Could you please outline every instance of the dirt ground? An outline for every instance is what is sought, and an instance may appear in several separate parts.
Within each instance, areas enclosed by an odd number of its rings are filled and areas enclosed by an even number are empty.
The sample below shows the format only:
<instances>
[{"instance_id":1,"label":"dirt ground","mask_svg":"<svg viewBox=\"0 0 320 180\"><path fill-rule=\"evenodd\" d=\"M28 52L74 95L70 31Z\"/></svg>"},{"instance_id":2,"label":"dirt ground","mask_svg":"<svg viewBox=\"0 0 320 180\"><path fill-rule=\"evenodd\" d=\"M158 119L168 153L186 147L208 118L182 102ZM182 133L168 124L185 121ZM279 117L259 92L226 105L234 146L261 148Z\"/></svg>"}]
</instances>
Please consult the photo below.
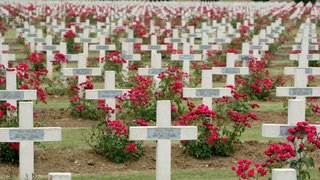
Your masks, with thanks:
<instances>
[{"instance_id":1,"label":"dirt ground","mask_svg":"<svg viewBox=\"0 0 320 180\"><path fill-rule=\"evenodd\" d=\"M113 173L144 171L155 170L155 151L155 145L150 145L145 147L145 155L139 161L132 161L122 164L116 164L98 155L91 149L83 149L79 148L71 149L40 149L35 151L35 173L38 175L46 175L50 172L70 172L74 174L82 174ZM178 144L174 144L172 148L172 169L224 169L229 169L236 164L237 160L242 159L251 159L257 163L261 162L266 157L263 152L271 143L271 141L267 143L252 141L237 145L237 152L228 157L220 157L216 156L206 160L199 160L190 157L182 153L182 147ZM43 109L41 110L36 110L40 119L45 119L44 125L50 127L54 126L63 128L80 127L90 127L96 123L90 120L77 119L70 117L69 112L65 109ZM253 125L260 125L263 123L287 123L286 115L280 112L271 113L263 112L258 113L259 120ZM16 165L0 164L0 173L2 177L11 174L18 174L18 166ZM311 123L319 123L319 118L308 117L308 121ZM317 152L315 162L320 165L319 158L320 152Z\"/></svg>"}]
</instances>

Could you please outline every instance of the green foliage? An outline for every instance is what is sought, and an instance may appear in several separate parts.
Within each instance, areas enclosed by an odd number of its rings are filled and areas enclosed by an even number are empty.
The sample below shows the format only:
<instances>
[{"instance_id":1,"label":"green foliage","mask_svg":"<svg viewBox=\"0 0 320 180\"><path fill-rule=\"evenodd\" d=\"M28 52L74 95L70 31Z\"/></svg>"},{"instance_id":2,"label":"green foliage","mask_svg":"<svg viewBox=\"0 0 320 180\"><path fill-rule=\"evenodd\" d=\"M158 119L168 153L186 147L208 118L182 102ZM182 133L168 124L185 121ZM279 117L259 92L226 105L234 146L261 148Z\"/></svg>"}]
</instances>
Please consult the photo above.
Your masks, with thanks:
<instances>
[{"instance_id":1,"label":"green foliage","mask_svg":"<svg viewBox=\"0 0 320 180\"><path fill-rule=\"evenodd\" d=\"M266 61L262 60L250 59L249 62L249 75L245 76L238 76L237 83L237 87L240 93L247 94L249 94L251 99L257 99L261 100L271 96L277 86L282 86L284 85L284 81L281 76L272 77L269 71L265 68L266 64Z\"/></svg>"},{"instance_id":2,"label":"green foliage","mask_svg":"<svg viewBox=\"0 0 320 180\"><path fill-rule=\"evenodd\" d=\"M128 92L119 98L120 105L122 106L122 111L118 114L121 119L143 119L146 121L156 121L156 101L161 100L170 100L172 103L171 107L172 111L172 119L174 119L182 114L185 110L184 102L185 101L182 95L182 88L185 86L182 82L186 74L182 72L177 68L168 67L168 69L157 76L162 80L158 83L150 77L145 77L137 75L131 80L133 85Z\"/></svg>"},{"instance_id":3,"label":"green foliage","mask_svg":"<svg viewBox=\"0 0 320 180\"><path fill-rule=\"evenodd\" d=\"M86 139L87 143L96 151L96 153L101 155L116 163L122 163L126 162L130 160L139 159L143 155L143 151L142 142L135 142L129 141L127 127L119 121L106 120L106 121L99 122L93 127L91 132Z\"/></svg>"},{"instance_id":4,"label":"green foliage","mask_svg":"<svg viewBox=\"0 0 320 180\"><path fill-rule=\"evenodd\" d=\"M250 120L256 120L258 119L255 113L251 112L251 108L259 106L257 104L250 106L247 100L248 100L247 95L238 94L233 90L234 97L225 97L215 100L215 113L206 106L202 105L193 110L194 105L189 102L190 112L187 114L179 117L180 123L183 125L194 125L198 126L198 139L194 141L182 141L182 145L184 146L184 152L193 157L201 159L212 157L213 155L228 156L234 152L234 143L240 143L240 138L242 134L246 129L251 127Z\"/></svg>"},{"instance_id":5,"label":"green foliage","mask_svg":"<svg viewBox=\"0 0 320 180\"><path fill-rule=\"evenodd\" d=\"M18 127L18 120L16 114L17 112L15 107L6 102L1 102L0 105L0 128L13 127ZM0 143L0 162L18 163L19 161L19 143L14 142L10 143L4 142L5 143Z\"/></svg>"},{"instance_id":6,"label":"green foliage","mask_svg":"<svg viewBox=\"0 0 320 180\"><path fill-rule=\"evenodd\" d=\"M48 87L45 87L45 91L47 95L66 95L68 91L68 87L65 85L60 81L56 81L52 83L48 83Z\"/></svg>"},{"instance_id":7,"label":"green foliage","mask_svg":"<svg viewBox=\"0 0 320 180\"><path fill-rule=\"evenodd\" d=\"M1 162L18 163L19 161L19 143L0 143L0 160Z\"/></svg>"},{"instance_id":8,"label":"green foliage","mask_svg":"<svg viewBox=\"0 0 320 180\"><path fill-rule=\"evenodd\" d=\"M316 0L294 0L295 3L301 3L299 2L307 3L311 2L312 3L316 3Z\"/></svg>"}]
</instances>

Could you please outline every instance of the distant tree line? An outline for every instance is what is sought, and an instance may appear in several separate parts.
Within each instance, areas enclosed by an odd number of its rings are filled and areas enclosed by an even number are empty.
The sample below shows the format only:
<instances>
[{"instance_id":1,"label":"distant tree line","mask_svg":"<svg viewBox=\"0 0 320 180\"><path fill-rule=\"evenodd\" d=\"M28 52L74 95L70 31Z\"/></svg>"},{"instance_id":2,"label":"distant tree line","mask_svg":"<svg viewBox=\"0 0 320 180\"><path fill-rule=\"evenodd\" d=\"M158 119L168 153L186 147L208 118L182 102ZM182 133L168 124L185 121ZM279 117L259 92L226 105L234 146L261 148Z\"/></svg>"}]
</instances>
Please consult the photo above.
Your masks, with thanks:
<instances>
[{"instance_id":1,"label":"distant tree line","mask_svg":"<svg viewBox=\"0 0 320 180\"><path fill-rule=\"evenodd\" d=\"M309 2L314 3L317 1L315 0L293 0L294 2L299 3L299 2L308 3ZM253 1L257 1L258 2L259 1L264 2L271 1L269 0L251 0Z\"/></svg>"}]
</instances>

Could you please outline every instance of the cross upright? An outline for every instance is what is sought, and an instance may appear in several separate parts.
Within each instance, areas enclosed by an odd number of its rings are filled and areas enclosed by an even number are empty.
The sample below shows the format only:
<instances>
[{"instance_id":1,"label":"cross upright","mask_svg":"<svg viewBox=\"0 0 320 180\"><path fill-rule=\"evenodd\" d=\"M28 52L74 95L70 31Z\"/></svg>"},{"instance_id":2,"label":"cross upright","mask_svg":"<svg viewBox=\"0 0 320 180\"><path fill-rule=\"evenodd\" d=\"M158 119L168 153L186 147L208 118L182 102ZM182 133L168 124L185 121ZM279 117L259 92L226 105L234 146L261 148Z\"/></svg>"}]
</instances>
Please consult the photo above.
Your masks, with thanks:
<instances>
[{"instance_id":1,"label":"cross upright","mask_svg":"<svg viewBox=\"0 0 320 180\"><path fill-rule=\"evenodd\" d=\"M206 57L207 51L216 50L220 49L219 48L218 44L209 44L210 39L206 33L202 33L202 40L200 45L196 44L197 45L193 45L192 50L199 50L201 51L202 49L202 60L206 60L207 56Z\"/></svg>"},{"instance_id":2,"label":"cross upright","mask_svg":"<svg viewBox=\"0 0 320 180\"><path fill-rule=\"evenodd\" d=\"M260 45L259 37L258 35L254 35L252 39L252 45L250 45L249 50L253 50L253 54L257 54L258 56L259 52L260 51L267 51L269 47L268 45Z\"/></svg>"},{"instance_id":3,"label":"cross upright","mask_svg":"<svg viewBox=\"0 0 320 180\"><path fill-rule=\"evenodd\" d=\"M8 54L3 52L3 51L7 51L9 50L9 46L7 45L5 45L1 44L5 41L4 40L0 35L0 64L4 65L5 68L8 68L9 61L14 61L15 59L15 54Z\"/></svg>"}]
</instances>

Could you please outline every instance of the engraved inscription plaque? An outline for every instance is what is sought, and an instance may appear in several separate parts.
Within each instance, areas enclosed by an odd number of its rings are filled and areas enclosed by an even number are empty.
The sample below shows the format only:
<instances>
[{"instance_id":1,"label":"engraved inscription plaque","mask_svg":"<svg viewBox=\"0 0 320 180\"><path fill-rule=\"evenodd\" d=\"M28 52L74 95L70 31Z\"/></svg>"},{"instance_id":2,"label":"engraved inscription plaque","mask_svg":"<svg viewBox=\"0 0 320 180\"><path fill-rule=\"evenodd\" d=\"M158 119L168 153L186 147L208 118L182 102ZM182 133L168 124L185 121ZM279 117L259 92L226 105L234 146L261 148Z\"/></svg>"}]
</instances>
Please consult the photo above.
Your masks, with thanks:
<instances>
[{"instance_id":1,"label":"engraved inscription plaque","mask_svg":"<svg viewBox=\"0 0 320 180\"><path fill-rule=\"evenodd\" d=\"M125 39L125 42L128 43L136 43L137 41L137 39L135 38L129 38Z\"/></svg>"},{"instance_id":2,"label":"engraved inscription plaque","mask_svg":"<svg viewBox=\"0 0 320 180\"><path fill-rule=\"evenodd\" d=\"M151 45L147 47L149 48L147 49L152 50L161 50L161 46L159 45Z\"/></svg>"},{"instance_id":3,"label":"engraved inscription plaque","mask_svg":"<svg viewBox=\"0 0 320 180\"><path fill-rule=\"evenodd\" d=\"M124 59L129 60L133 60L133 55L124 55Z\"/></svg>"},{"instance_id":4,"label":"engraved inscription plaque","mask_svg":"<svg viewBox=\"0 0 320 180\"><path fill-rule=\"evenodd\" d=\"M109 50L109 46L105 45L96 45L96 50Z\"/></svg>"},{"instance_id":5,"label":"engraved inscription plaque","mask_svg":"<svg viewBox=\"0 0 320 180\"><path fill-rule=\"evenodd\" d=\"M30 29L26 28L22 28L21 30L23 33L26 32L30 32Z\"/></svg>"},{"instance_id":6,"label":"engraved inscription plaque","mask_svg":"<svg viewBox=\"0 0 320 180\"><path fill-rule=\"evenodd\" d=\"M294 128L296 126L280 126L280 132L279 136L282 137L287 136L292 134L288 132L289 127L290 128Z\"/></svg>"},{"instance_id":7,"label":"engraved inscription plaque","mask_svg":"<svg viewBox=\"0 0 320 180\"><path fill-rule=\"evenodd\" d=\"M92 69L73 69L73 75L91 75L92 73Z\"/></svg>"},{"instance_id":8,"label":"engraved inscription plaque","mask_svg":"<svg viewBox=\"0 0 320 180\"><path fill-rule=\"evenodd\" d=\"M312 54L308 54L307 57L308 60L312 60L314 58Z\"/></svg>"},{"instance_id":9,"label":"engraved inscription plaque","mask_svg":"<svg viewBox=\"0 0 320 180\"><path fill-rule=\"evenodd\" d=\"M9 140L14 141L39 141L44 140L44 130L42 129L17 129L13 130L9 130Z\"/></svg>"},{"instance_id":10,"label":"engraved inscription plaque","mask_svg":"<svg viewBox=\"0 0 320 180\"><path fill-rule=\"evenodd\" d=\"M34 42L37 43L45 43L46 41L46 39L44 38L34 38Z\"/></svg>"},{"instance_id":11,"label":"engraved inscription plaque","mask_svg":"<svg viewBox=\"0 0 320 180\"><path fill-rule=\"evenodd\" d=\"M71 60L72 59L72 55L70 54L66 54L65 57L67 60Z\"/></svg>"},{"instance_id":12,"label":"engraved inscription plaque","mask_svg":"<svg viewBox=\"0 0 320 180\"><path fill-rule=\"evenodd\" d=\"M52 51L57 50L57 47L53 45L45 45L44 47L43 45L43 50L48 51Z\"/></svg>"},{"instance_id":13,"label":"engraved inscription plaque","mask_svg":"<svg viewBox=\"0 0 320 180\"><path fill-rule=\"evenodd\" d=\"M98 94L98 98L114 98L116 96L120 96L122 95L122 91L120 90L102 90L104 91L99 91Z\"/></svg>"},{"instance_id":14,"label":"engraved inscription plaque","mask_svg":"<svg viewBox=\"0 0 320 180\"><path fill-rule=\"evenodd\" d=\"M189 34L188 37L191 38L196 38L198 36L195 34Z\"/></svg>"},{"instance_id":15,"label":"engraved inscription plaque","mask_svg":"<svg viewBox=\"0 0 320 180\"><path fill-rule=\"evenodd\" d=\"M20 91L0 91L0 98L1 100L18 99L24 99L24 92Z\"/></svg>"},{"instance_id":16,"label":"engraved inscription plaque","mask_svg":"<svg viewBox=\"0 0 320 180\"><path fill-rule=\"evenodd\" d=\"M184 54L180 55L179 56L179 60L194 60L194 55L193 54L187 55L182 55Z\"/></svg>"},{"instance_id":17,"label":"engraved inscription plaque","mask_svg":"<svg viewBox=\"0 0 320 180\"><path fill-rule=\"evenodd\" d=\"M253 55L239 55L239 59L242 61L246 61L250 60L251 57L252 59Z\"/></svg>"},{"instance_id":18,"label":"engraved inscription plaque","mask_svg":"<svg viewBox=\"0 0 320 180\"><path fill-rule=\"evenodd\" d=\"M258 45L251 45L250 48L252 50L262 50L262 46Z\"/></svg>"},{"instance_id":19,"label":"engraved inscription plaque","mask_svg":"<svg viewBox=\"0 0 320 180\"><path fill-rule=\"evenodd\" d=\"M67 29L59 29L59 31L60 33L67 32Z\"/></svg>"},{"instance_id":20,"label":"engraved inscription plaque","mask_svg":"<svg viewBox=\"0 0 320 180\"><path fill-rule=\"evenodd\" d=\"M199 49L202 50L208 50L212 49L212 45L199 45Z\"/></svg>"},{"instance_id":21,"label":"engraved inscription plaque","mask_svg":"<svg viewBox=\"0 0 320 180\"><path fill-rule=\"evenodd\" d=\"M27 37L30 37L28 38L33 37L37 37L37 34L27 34Z\"/></svg>"},{"instance_id":22,"label":"engraved inscription plaque","mask_svg":"<svg viewBox=\"0 0 320 180\"><path fill-rule=\"evenodd\" d=\"M219 38L214 40L216 41L214 42L219 43L224 43L225 41L225 39Z\"/></svg>"},{"instance_id":23,"label":"engraved inscription plaque","mask_svg":"<svg viewBox=\"0 0 320 180\"><path fill-rule=\"evenodd\" d=\"M196 97L215 97L220 95L220 90L218 89L197 89L196 92Z\"/></svg>"},{"instance_id":24,"label":"engraved inscription plaque","mask_svg":"<svg viewBox=\"0 0 320 180\"><path fill-rule=\"evenodd\" d=\"M182 39L178 38L173 38L175 39L170 39L170 42L173 43L182 43Z\"/></svg>"},{"instance_id":25,"label":"engraved inscription plaque","mask_svg":"<svg viewBox=\"0 0 320 180\"><path fill-rule=\"evenodd\" d=\"M310 88L289 88L289 95L294 96L311 96L312 94L312 89Z\"/></svg>"},{"instance_id":26,"label":"engraved inscription plaque","mask_svg":"<svg viewBox=\"0 0 320 180\"><path fill-rule=\"evenodd\" d=\"M152 75L156 75L160 74L160 73L165 71L165 69L161 68L150 68L152 69L148 69L148 74Z\"/></svg>"},{"instance_id":27,"label":"engraved inscription plaque","mask_svg":"<svg viewBox=\"0 0 320 180\"><path fill-rule=\"evenodd\" d=\"M81 38L80 41L82 43L91 43L91 39L89 38Z\"/></svg>"},{"instance_id":28,"label":"engraved inscription plaque","mask_svg":"<svg viewBox=\"0 0 320 180\"><path fill-rule=\"evenodd\" d=\"M179 128L151 128L147 129L147 139L154 140L164 139L169 140L176 140L181 139L181 129Z\"/></svg>"},{"instance_id":29,"label":"engraved inscription plaque","mask_svg":"<svg viewBox=\"0 0 320 180\"><path fill-rule=\"evenodd\" d=\"M262 43L268 43L269 41L269 39L259 39L259 42Z\"/></svg>"},{"instance_id":30,"label":"engraved inscription plaque","mask_svg":"<svg viewBox=\"0 0 320 180\"><path fill-rule=\"evenodd\" d=\"M313 71L312 68L305 68L305 74L312 74Z\"/></svg>"},{"instance_id":31,"label":"engraved inscription plaque","mask_svg":"<svg viewBox=\"0 0 320 180\"><path fill-rule=\"evenodd\" d=\"M222 68L222 73L225 74L240 74L240 69L238 68Z\"/></svg>"}]
</instances>

